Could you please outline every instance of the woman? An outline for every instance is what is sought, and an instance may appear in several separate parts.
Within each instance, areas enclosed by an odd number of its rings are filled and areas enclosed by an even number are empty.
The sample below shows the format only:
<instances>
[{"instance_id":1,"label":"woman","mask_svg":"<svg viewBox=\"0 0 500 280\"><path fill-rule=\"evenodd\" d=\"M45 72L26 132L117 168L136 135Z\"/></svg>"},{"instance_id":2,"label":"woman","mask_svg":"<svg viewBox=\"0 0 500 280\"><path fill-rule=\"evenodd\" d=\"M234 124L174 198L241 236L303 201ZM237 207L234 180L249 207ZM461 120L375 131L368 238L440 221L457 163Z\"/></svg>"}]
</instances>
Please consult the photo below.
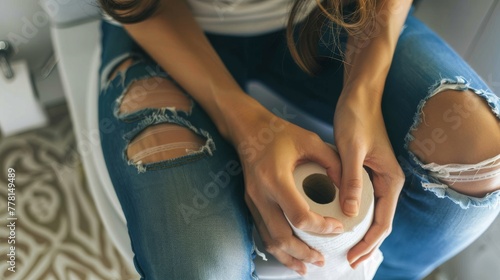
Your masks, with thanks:
<instances>
[{"instance_id":1,"label":"woman","mask_svg":"<svg viewBox=\"0 0 500 280\"><path fill-rule=\"evenodd\" d=\"M485 230L499 212L500 182L500 101L474 71L438 37L410 14L411 0L294 0L147 0L101 0L101 7L116 23L103 22L100 109L102 146L110 175L125 214L135 256L136 269L146 279L256 279L252 260L257 252L250 235L254 223L268 251L285 265L301 274L306 273L305 262L323 266L325 257L294 236L285 216L298 228L320 234L343 232L342 223L313 213L294 188L292 170L300 163L314 161L326 168L328 175L340 188L340 199L345 215L357 216L363 166L370 171L376 198L374 222L362 241L348 252L348 262L355 268L380 246L385 258L375 279L418 279L467 246ZM288 122L286 109L276 108L275 115L244 92L248 79L259 79L301 108L326 121L333 121L337 153L311 132Z\"/></svg>"}]
</instances>

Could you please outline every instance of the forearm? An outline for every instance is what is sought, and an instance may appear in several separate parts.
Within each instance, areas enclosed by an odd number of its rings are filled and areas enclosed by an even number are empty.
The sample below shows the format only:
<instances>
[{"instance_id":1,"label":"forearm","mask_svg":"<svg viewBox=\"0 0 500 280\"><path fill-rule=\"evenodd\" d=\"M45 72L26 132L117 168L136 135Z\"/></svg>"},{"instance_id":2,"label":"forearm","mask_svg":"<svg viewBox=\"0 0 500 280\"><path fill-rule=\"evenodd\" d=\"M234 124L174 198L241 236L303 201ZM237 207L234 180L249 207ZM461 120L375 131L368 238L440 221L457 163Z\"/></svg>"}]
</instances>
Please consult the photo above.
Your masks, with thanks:
<instances>
[{"instance_id":1,"label":"forearm","mask_svg":"<svg viewBox=\"0 0 500 280\"><path fill-rule=\"evenodd\" d=\"M373 25L369 26L366 33L358 37L349 37L345 53L344 94L351 95L370 93L370 97L364 96L359 96L358 100L363 100L370 104L380 107L383 90L385 82L394 54L397 42L407 15L411 6L411 0L386 0L377 2L376 19Z\"/></svg>"},{"instance_id":2,"label":"forearm","mask_svg":"<svg viewBox=\"0 0 500 280\"><path fill-rule=\"evenodd\" d=\"M164 0L155 14L146 20L135 24L123 25L130 34L155 60L164 69L200 104L212 119L224 137L230 138L229 126L228 121L234 118L229 115L233 112L251 115L251 111L260 106L256 101L244 93L222 62L194 18L185 2L181 0Z\"/></svg>"}]
</instances>

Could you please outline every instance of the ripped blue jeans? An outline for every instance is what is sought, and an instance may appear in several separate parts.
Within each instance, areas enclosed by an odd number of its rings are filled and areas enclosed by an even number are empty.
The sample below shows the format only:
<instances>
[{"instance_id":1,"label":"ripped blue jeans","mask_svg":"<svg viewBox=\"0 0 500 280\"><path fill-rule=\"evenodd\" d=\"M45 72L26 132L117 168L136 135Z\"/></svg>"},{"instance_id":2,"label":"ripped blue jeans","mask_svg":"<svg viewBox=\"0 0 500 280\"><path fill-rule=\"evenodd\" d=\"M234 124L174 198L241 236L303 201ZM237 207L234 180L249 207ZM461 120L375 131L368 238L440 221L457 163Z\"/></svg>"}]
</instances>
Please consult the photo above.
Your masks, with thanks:
<instances>
[{"instance_id":1,"label":"ripped blue jeans","mask_svg":"<svg viewBox=\"0 0 500 280\"><path fill-rule=\"evenodd\" d=\"M140 109L130 113L121 113L119 107L123 97L134 82L152 78L172 80L127 34L122 28L102 22L102 44L101 89L99 99L99 113L102 147L110 176L126 217L137 270L144 279L257 279L252 261L256 254L252 238L252 219L245 205L243 175L237 154L231 145L223 139L208 116L191 97L189 110L179 110L174 107ZM375 279L419 279L463 249L479 236L495 218L500 210L500 190L479 198L470 197L453 190L439 180L444 178L461 179L460 171L475 171L480 167L498 165L499 157L486 161L481 165L455 165L445 166L422 163L407 147L412 138L410 133L420 121L422 108L428 98L448 88L458 91L471 90L486 100L496 116L500 118L500 100L468 65L439 38L410 14L400 38L386 84L382 106L388 133L396 155L405 172L406 181L398 203L392 233L380 247L385 257ZM248 80L259 80L274 90L284 98L326 123L331 123L337 100L342 88L343 64L335 59L322 61L323 71L314 78L304 74L294 63L287 51L284 32L280 30L265 35L242 37L207 34L210 41L234 77L244 89ZM176 158L147 163L127 158L127 147L146 128L164 123L175 124L188 129L203 139L204 144ZM134 63L111 79L112 71L126 59L132 59ZM320 44L320 53L332 55L328 44ZM499 176L497 169L487 176Z\"/></svg>"}]
</instances>

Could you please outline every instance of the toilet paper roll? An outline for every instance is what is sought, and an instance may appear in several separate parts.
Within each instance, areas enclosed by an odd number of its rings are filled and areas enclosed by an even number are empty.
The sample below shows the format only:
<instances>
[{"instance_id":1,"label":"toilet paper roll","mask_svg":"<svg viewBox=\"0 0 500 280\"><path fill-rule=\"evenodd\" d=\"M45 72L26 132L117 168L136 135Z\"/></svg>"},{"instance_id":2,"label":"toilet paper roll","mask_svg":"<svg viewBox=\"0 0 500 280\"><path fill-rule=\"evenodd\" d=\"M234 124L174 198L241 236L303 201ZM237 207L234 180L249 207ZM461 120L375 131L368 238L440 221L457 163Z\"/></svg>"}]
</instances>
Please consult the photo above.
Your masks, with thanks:
<instances>
[{"instance_id":1,"label":"toilet paper roll","mask_svg":"<svg viewBox=\"0 0 500 280\"><path fill-rule=\"evenodd\" d=\"M37 99L36 99L27 62L23 61L12 62L11 66L15 75L13 79L6 79L0 72L0 129L3 136L9 136L27 130L44 126L48 124L48 118L44 110Z\"/></svg>"},{"instance_id":2,"label":"toilet paper roll","mask_svg":"<svg viewBox=\"0 0 500 280\"><path fill-rule=\"evenodd\" d=\"M372 223L374 208L373 188L367 172L363 170L363 186L358 217L349 217L343 214L339 200L339 190L326 175L326 170L318 164L310 162L299 166L295 169L293 174L296 188L307 202L311 210L323 216L335 218L343 224L345 232L337 235L320 235L300 230L291 225L295 235L309 245L322 253L325 258L325 265L321 268L308 264L308 272L304 278L309 279L333 280L338 279L361 280L372 279L382 260L381 252L377 251L373 257L359 265L356 270L352 269L347 260L347 252L362 239Z\"/></svg>"}]
</instances>

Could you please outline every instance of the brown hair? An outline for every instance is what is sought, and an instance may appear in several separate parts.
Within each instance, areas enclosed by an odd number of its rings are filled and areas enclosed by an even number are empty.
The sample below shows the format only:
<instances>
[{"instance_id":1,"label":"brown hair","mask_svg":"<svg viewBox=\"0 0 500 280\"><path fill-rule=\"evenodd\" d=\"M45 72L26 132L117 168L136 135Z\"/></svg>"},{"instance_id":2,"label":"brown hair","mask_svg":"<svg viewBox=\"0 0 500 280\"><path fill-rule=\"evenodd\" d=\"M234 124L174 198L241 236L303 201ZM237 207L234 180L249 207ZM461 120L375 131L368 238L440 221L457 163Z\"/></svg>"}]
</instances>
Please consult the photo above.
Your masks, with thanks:
<instances>
[{"instance_id":1,"label":"brown hair","mask_svg":"<svg viewBox=\"0 0 500 280\"><path fill-rule=\"evenodd\" d=\"M366 27L370 25L374 20L375 6L375 0L352 0L350 4L355 5L354 9L349 14L345 14L343 0L296 0L292 7L287 26L287 44L294 60L302 70L311 75L317 73L320 69L319 60L317 52L322 30L326 27L332 31L335 43L338 43L338 36L343 29L349 36L357 36L366 35ZM309 1L316 1L317 6L302 22L298 35L297 42L294 35L295 31L295 21L297 17L306 7Z\"/></svg>"},{"instance_id":2,"label":"brown hair","mask_svg":"<svg viewBox=\"0 0 500 280\"><path fill-rule=\"evenodd\" d=\"M142 21L146 19L156 12L159 6L160 0L99 0L100 5L103 10L110 16L117 21L126 24L136 23Z\"/></svg>"},{"instance_id":3,"label":"brown hair","mask_svg":"<svg viewBox=\"0 0 500 280\"><path fill-rule=\"evenodd\" d=\"M375 0L351 0L352 4L356 6L352 13L346 14L344 12L343 0L296 0L292 7L287 26L287 43L292 56L295 61L302 70L312 75L320 69L318 61L317 48L320 38L322 29L326 27L330 28L337 37L342 29L351 36L358 36L362 34L367 26L372 22L375 9ZM101 8L109 15L119 22L128 24L143 21L154 13L159 6L160 0L99 0ZM299 35L296 42L294 34L295 30L295 22L300 13L304 11L309 1L316 1L317 6L304 20L299 31Z\"/></svg>"}]
</instances>

